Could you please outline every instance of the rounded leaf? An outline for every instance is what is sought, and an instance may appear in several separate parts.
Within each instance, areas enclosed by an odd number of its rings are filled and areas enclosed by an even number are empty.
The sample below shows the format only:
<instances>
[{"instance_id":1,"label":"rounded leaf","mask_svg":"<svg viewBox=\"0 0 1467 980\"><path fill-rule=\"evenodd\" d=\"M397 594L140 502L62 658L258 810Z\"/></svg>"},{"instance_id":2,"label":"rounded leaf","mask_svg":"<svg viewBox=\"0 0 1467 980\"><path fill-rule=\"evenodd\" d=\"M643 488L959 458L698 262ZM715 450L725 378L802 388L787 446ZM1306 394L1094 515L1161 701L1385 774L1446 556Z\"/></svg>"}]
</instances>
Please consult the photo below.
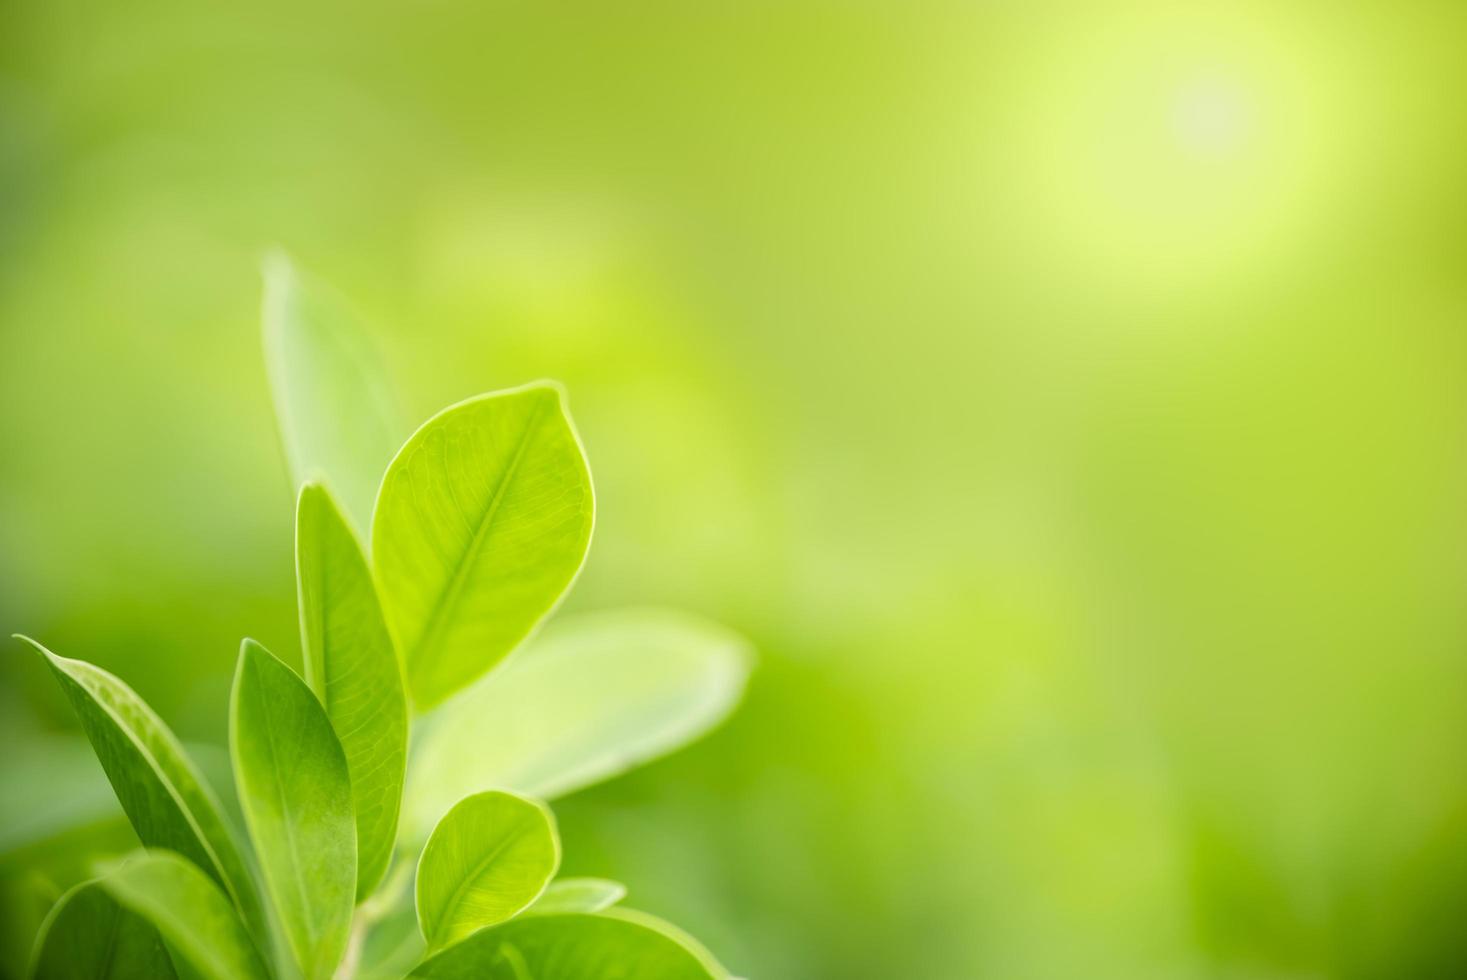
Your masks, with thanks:
<instances>
[{"instance_id":1,"label":"rounded leaf","mask_svg":"<svg viewBox=\"0 0 1467 980\"><path fill-rule=\"evenodd\" d=\"M543 804L500 791L489 791L466 798L447 814L428 840L417 870L416 896L420 928L430 948L441 948L487 926L507 920L536 901L554 876L561 860L559 842L551 813Z\"/></svg>"},{"instance_id":2,"label":"rounded leaf","mask_svg":"<svg viewBox=\"0 0 1467 980\"><path fill-rule=\"evenodd\" d=\"M593 915L577 913L522 917L478 933L421 963L411 975L422 980L523 980L528 977L561 980L605 980L612 977L642 980L722 980L729 975L695 941L666 923L645 914L614 910Z\"/></svg>"},{"instance_id":3,"label":"rounded leaf","mask_svg":"<svg viewBox=\"0 0 1467 980\"><path fill-rule=\"evenodd\" d=\"M432 707L483 674L513 650L556 605L582 566L593 529L593 494L589 471L557 386L541 383L471 399L439 413L414 434L391 462L374 510L371 551L387 620L403 658L409 689L419 709Z\"/></svg>"},{"instance_id":4,"label":"rounded leaf","mask_svg":"<svg viewBox=\"0 0 1467 980\"><path fill-rule=\"evenodd\" d=\"M601 911L614 905L626 896L626 887L618 882L602 878L583 877L561 879L552 883L538 901L528 910L527 914L555 914L573 912L591 913Z\"/></svg>"}]
</instances>

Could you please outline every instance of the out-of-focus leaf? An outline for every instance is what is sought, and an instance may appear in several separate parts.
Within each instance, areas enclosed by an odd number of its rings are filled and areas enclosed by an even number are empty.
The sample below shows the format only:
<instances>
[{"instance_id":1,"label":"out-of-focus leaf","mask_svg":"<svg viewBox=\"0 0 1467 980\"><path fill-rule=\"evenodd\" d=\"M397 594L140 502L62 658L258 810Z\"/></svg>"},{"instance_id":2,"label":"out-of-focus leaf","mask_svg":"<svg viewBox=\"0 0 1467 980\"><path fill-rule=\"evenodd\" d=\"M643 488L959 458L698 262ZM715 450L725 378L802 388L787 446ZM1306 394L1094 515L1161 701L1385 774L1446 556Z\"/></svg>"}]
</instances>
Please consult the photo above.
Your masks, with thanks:
<instances>
[{"instance_id":1,"label":"out-of-focus leaf","mask_svg":"<svg viewBox=\"0 0 1467 980\"><path fill-rule=\"evenodd\" d=\"M624 977L639 980L721 980L728 975L697 943L668 924L647 915L624 910L613 910L596 914L572 913L521 917L477 933L421 963L411 976L425 980L523 980L528 977L561 980L605 980L609 977Z\"/></svg>"},{"instance_id":2,"label":"out-of-focus leaf","mask_svg":"<svg viewBox=\"0 0 1467 980\"><path fill-rule=\"evenodd\" d=\"M149 921L161 935L184 973L192 972L209 980L266 980L271 975L235 911L213 882L191 863L177 855L163 850L137 854L116 866L97 883L124 908Z\"/></svg>"},{"instance_id":3,"label":"out-of-focus leaf","mask_svg":"<svg viewBox=\"0 0 1467 980\"><path fill-rule=\"evenodd\" d=\"M94 877L97 861L110 859L137 848L139 839L119 807L115 814L98 822L59 830L56 834L0 857L0 977L10 978L24 976L41 927L60 897L72 887Z\"/></svg>"},{"instance_id":4,"label":"out-of-focus leaf","mask_svg":"<svg viewBox=\"0 0 1467 980\"><path fill-rule=\"evenodd\" d=\"M230 743L239 795L265 883L288 943L307 980L330 976L345 950L355 898L356 840L346 759L324 710L303 681L259 644L246 639L242 647L231 700Z\"/></svg>"},{"instance_id":5,"label":"out-of-focus leaf","mask_svg":"<svg viewBox=\"0 0 1467 980\"><path fill-rule=\"evenodd\" d=\"M420 841L455 801L474 791L496 786L547 799L596 783L681 747L724 719L741 695L752 660L747 644L739 635L699 617L662 610L632 610L584 615L551 624L511 661L446 707L426 735L410 769L404 816L404 837Z\"/></svg>"},{"instance_id":6,"label":"out-of-focus leaf","mask_svg":"<svg viewBox=\"0 0 1467 980\"><path fill-rule=\"evenodd\" d=\"M285 453L295 487L314 477L325 480L337 493L358 529L367 530L373 503L386 466L401 441L402 431L383 364L343 302L315 283L303 279L283 254L269 255L264 265L265 292L263 314L263 332L267 366Z\"/></svg>"},{"instance_id":7,"label":"out-of-focus leaf","mask_svg":"<svg viewBox=\"0 0 1467 980\"><path fill-rule=\"evenodd\" d=\"M157 978L165 980L176 977L172 960L156 928L146 919L120 905L99 883L94 881L77 885L60 898L40 929L29 975L37 980L135 980L139 978Z\"/></svg>"},{"instance_id":8,"label":"out-of-focus leaf","mask_svg":"<svg viewBox=\"0 0 1467 980\"><path fill-rule=\"evenodd\" d=\"M464 799L447 814L428 840L417 870L416 899L420 927L430 949L442 948L478 930L507 920L538 899L558 869L560 858L559 840L550 810L540 803L500 791L488 791Z\"/></svg>"},{"instance_id":9,"label":"out-of-focus leaf","mask_svg":"<svg viewBox=\"0 0 1467 980\"><path fill-rule=\"evenodd\" d=\"M419 709L431 708L490 669L518 645L555 606L582 566L593 526L593 494L589 471L557 386L539 383L508 391L480 396L450 407L427 422L409 440L390 464L374 513L371 550L387 619L403 657L410 691Z\"/></svg>"},{"instance_id":10,"label":"out-of-focus leaf","mask_svg":"<svg viewBox=\"0 0 1467 980\"><path fill-rule=\"evenodd\" d=\"M57 656L34 641L27 639L45 658L71 702L127 816L145 846L174 850L199 866L220 884L257 934L264 934L266 920L239 845L222 817L220 803L170 730L130 688L112 674L85 662Z\"/></svg>"},{"instance_id":11,"label":"out-of-focus leaf","mask_svg":"<svg viewBox=\"0 0 1467 980\"><path fill-rule=\"evenodd\" d=\"M357 900L365 898L380 882L392 857L399 815L407 747L407 707L399 663L384 621L371 574L354 534L323 485L310 483L301 490L297 511L297 565L300 613L306 678L321 701L344 750L350 776L357 835Z\"/></svg>"},{"instance_id":12,"label":"out-of-focus leaf","mask_svg":"<svg viewBox=\"0 0 1467 980\"><path fill-rule=\"evenodd\" d=\"M611 907L624 898L627 890L622 883L606 879L585 877L581 878L566 878L553 882L541 897L524 913L539 915L577 912L584 913L598 912Z\"/></svg>"}]
</instances>

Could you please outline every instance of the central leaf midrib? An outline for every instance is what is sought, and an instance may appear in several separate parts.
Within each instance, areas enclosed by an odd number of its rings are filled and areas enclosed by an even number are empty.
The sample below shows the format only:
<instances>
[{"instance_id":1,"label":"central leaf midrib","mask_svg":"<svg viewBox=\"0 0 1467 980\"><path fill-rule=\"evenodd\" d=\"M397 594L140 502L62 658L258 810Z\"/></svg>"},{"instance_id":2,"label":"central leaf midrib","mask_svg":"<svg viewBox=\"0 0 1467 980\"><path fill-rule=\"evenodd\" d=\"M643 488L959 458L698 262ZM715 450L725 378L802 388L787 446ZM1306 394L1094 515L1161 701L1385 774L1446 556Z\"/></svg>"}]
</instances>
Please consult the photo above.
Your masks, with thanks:
<instances>
[{"instance_id":1,"label":"central leaf midrib","mask_svg":"<svg viewBox=\"0 0 1467 980\"><path fill-rule=\"evenodd\" d=\"M469 570L483 546L496 513L519 466L528 449L533 434L544 410L538 403L529 415L515 451L488 504L476 524L474 534L455 567L452 577L435 607L410 659L416 674L421 677L425 671L424 663L428 653L440 646L447 611L456 605L460 599Z\"/></svg>"},{"instance_id":2,"label":"central leaf midrib","mask_svg":"<svg viewBox=\"0 0 1467 980\"><path fill-rule=\"evenodd\" d=\"M325 507L319 507L317 519L313 523L314 569L315 600L312 604L315 612L316 637L307 637L307 642L314 638L315 651L307 650L304 658L307 676L306 681L328 710L330 701L327 638L329 631L327 593L327 556Z\"/></svg>"},{"instance_id":3,"label":"central leaf midrib","mask_svg":"<svg viewBox=\"0 0 1467 980\"><path fill-rule=\"evenodd\" d=\"M471 872L464 876L454 889L444 907L443 918L434 933L440 944L444 933L451 928L454 911L470 888L476 883L490 865L515 843L516 837L509 832L489 853L476 862Z\"/></svg>"},{"instance_id":4,"label":"central leaf midrib","mask_svg":"<svg viewBox=\"0 0 1467 980\"><path fill-rule=\"evenodd\" d=\"M274 734L274 726L267 698L260 705L266 717L266 741L271 761L271 781L284 817L284 831L291 862L293 882L299 897L301 910L307 914L312 963L308 966L304 961L308 950L296 951L309 975L314 975L316 944L318 940L318 931L314 926L314 917L310 916L311 905L300 866L299 848L295 836L294 810L288 803L282 778ZM256 677L263 681L263 676L257 665L255 669Z\"/></svg>"}]
</instances>

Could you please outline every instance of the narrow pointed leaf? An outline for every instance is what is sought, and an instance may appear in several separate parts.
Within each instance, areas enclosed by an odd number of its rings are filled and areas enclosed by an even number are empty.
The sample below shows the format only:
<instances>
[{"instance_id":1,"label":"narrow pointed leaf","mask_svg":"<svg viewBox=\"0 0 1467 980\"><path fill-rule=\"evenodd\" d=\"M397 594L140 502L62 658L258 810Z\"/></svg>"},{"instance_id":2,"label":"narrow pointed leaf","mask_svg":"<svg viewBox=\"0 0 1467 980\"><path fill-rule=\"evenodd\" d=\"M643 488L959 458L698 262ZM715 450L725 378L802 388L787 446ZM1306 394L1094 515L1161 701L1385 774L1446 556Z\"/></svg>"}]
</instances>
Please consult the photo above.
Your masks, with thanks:
<instances>
[{"instance_id":1,"label":"narrow pointed leaf","mask_svg":"<svg viewBox=\"0 0 1467 980\"><path fill-rule=\"evenodd\" d=\"M681 747L723 720L741 696L752 659L746 642L736 634L700 618L670 611L632 610L578 616L553 623L510 662L444 708L413 759L405 798L404 837L421 841L452 803L470 793L496 785L545 800L596 783Z\"/></svg>"},{"instance_id":2,"label":"narrow pointed leaf","mask_svg":"<svg viewBox=\"0 0 1467 980\"><path fill-rule=\"evenodd\" d=\"M297 508L297 565L301 624L306 677L326 711L344 751L351 780L358 848L357 900L365 898L379 884L386 871L395 844L407 748L407 707L399 663L381 612L371 574L357 540L324 486L312 482L302 489Z\"/></svg>"},{"instance_id":3,"label":"narrow pointed leaf","mask_svg":"<svg viewBox=\"0 0 1467 980\"><path fill-rule=\"evenodd\" d=\"M540 383L467 400L435 416L414 434L390 464L373 517L372 552L386 617L404 659L410 693L419 709L431 708L487 671L519 644L556 605L582 565L593 528L593 492L586 463L557 386Z\"/></svg>"},{"instance_id":4,"label":"narrow pointed leaf","mask_svg":"<svg viewBox=\"0 0 1467 980\"><path fill-rule=\"evenodd\" d=\"M323 708L301 678L262 647L247 639L242 647L231 703L230 744L240 802L253 840L266 889L273 902L286 940L307 980L330 976L345 948L355 898L356 840L346 759Z\"/></svg>"},{"instance_id":5,"label":"narrow pointed leaf","mask_svg":"<svg viewBox=\"0 0 1467 980\"><path fill-rule=\"evenodd\" d=\"M627 888L619 882L605 879L585 877L560 879L552 883L541 897L525 914L593 913L609 908L625 898Z\"/></svg>"},{"instance_id":6,"label":"narrow pointed leaf","mask_svg":"<svg viewBox=\"0 0 1467 980\"><path fill-rule=\"evenodd\" d=\"M123 907L93 880L74 887L59 899L44 922L38 935L29 975L36 980L132 980L145 977L172 980L177 976L168 952L156 928L146 919Z\"/></svg>"},{"instance_id":7,"label":"narrow pointed leaf","mask_svg":"<svg viewBox=\"0 0 1467 980\"><path fill-rule=\"evenodd\" d=\"M498 791L489 791L464 799L447 814L427 842L417 870L416 897L420 927L430 949L441 948L487 926L505 921L527 907L539 897L558 869L560 857L559 839L549 810L540 803Z\"/></svg>"},{"instance_id":8,"label":"narrow pointed leaf","mask_svg":"<svg viewBox=\"0 0 1467 980\"><path fill-rule=\"evenodd\" d=\"M284 255L274 254L266 260L263 329L266 360L285 453L295 487L312 478L324 479L336 491L357 528L366 530L382 476L403 435L382 361L345 305L324 288L301 278Z\"/></svg>"},{"instance_id":9,"label":"narrow pointed leaf","mask_svg":"<svg viewBox=\"0 0 1467 980\"><path fill-rule=\"evenodd\" d=\"M643 980L722 980L728 975L709 954L688 937L662 921L640 913L614 910L594 915L576 913L521 917L475 934L420 964L411 976L423 980L524 980L528 978L551 978L555 980L605 980L614 976Z\"/></svg>"},{"instance_id":10,"label":"narrow pointed leaf","mask_svg":"<svg viewBox=\"0 0 1467 980\"><path fill-rule=\"evenodd\" d=\"M26 639L43 655L68 697L126 815L144 846L174 850L199 866L222 887L258 935L265 934L265 916L240 847L224 819L221 804L170 730L128 686L111 674L86 662L56 656L34 641Z\"/></svg>"},{"instance_id":11,"label":"narrow pointed leaf","mask_svg":"<svg viewBox=\"0 0 1467 980\"><path fill-rule=\"evenodd\" d=\"M112 870L97 882L119 905L150 922L169 947L180 972L212 980L269 980L269 971L235 911L216 885L191 863L168 851L152 851L134 856Z\"/></svg>"}]
</instances>

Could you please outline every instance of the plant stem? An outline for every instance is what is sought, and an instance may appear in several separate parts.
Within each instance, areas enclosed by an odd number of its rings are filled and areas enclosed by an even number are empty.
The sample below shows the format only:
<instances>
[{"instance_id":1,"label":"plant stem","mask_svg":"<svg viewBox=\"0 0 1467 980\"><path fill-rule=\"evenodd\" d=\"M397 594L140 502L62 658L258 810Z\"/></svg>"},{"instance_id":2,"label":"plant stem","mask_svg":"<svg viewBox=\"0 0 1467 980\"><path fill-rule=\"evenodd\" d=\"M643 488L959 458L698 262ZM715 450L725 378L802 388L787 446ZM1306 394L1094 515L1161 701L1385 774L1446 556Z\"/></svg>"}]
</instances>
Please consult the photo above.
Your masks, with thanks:
<instances>
[{"instance_id":1,"label":"plant stem","mask_svg":"<svg viewBox=\"0 0 1467 980\"><path fill-rule=\"evenodd\" d=\"M372 927L389 913L412 878L414 863L408 860L400 860L380 890L360 905L356 911L344 956L333 976L333 980L353 980L359 967L363 948Z\"/></svg>"},{"instance_id":2,"label":"plant stem","mask_svg":"<svg viewBox=\"0 0 1467 980\"><path fill-rule=\"evenodd\" d=\"M344 956L333 976L333 980L353 980L360 963L361 953L371 923L365 916L358 915L353 923Z\"/></svg>"}]
</instances>

